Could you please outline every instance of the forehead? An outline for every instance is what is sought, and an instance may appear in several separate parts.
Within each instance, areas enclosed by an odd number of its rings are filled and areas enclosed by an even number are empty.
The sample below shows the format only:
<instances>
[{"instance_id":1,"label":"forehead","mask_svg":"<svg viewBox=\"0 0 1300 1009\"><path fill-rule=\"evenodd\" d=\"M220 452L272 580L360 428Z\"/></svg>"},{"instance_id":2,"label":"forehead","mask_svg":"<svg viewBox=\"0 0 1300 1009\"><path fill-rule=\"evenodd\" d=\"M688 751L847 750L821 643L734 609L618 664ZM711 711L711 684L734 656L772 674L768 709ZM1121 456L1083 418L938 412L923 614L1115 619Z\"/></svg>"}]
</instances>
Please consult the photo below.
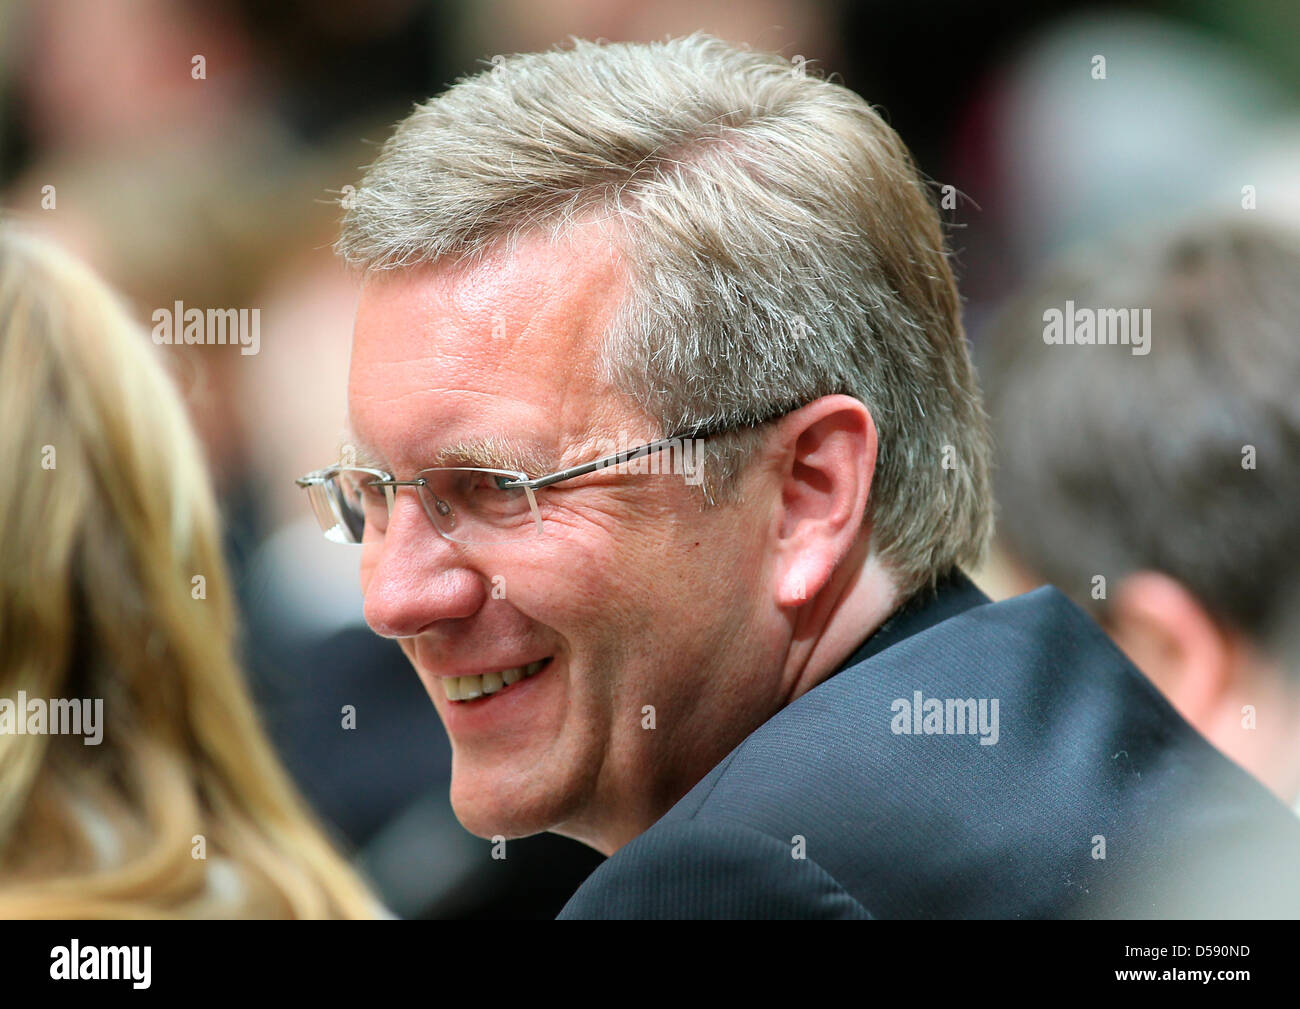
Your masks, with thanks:
<instances>
[{"instance_id":1,"label":"forehead","mask_svg":"<svg viewBox=\"0 0 1300 1009\"><path fill-rule=\"evenodd\" d=\"M375 274L364 282L355 325L349 383L349 423L358 440L393 465L416 465L454 443L494 437L534 442L541 451L552 450L620 416L627 404L598 377L598 359L603 339L625 293L626 270L608 241L589 232L555 242L540 236L522 237L513 251L500 246L471 265L437 264Z\"/></svg>"}]
</instances>

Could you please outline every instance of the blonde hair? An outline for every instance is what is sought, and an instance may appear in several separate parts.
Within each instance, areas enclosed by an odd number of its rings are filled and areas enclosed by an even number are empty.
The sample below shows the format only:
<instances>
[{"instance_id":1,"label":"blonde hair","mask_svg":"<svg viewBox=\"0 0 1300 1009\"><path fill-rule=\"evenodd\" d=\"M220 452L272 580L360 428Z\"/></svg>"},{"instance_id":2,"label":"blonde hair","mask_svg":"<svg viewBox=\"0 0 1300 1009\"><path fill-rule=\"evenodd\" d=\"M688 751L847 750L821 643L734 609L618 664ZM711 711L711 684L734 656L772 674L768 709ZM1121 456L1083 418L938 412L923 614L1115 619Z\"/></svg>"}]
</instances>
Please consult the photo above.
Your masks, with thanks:
<instances>
[{"instance_id":1,"label":"blonde hair","mask_svg":"<svg viewBox=\"0 0 1300 1009\"><path fill-rule=\"evenodd\" d=\"M379 905L313 820L261 730L234 655L235 612L220 546L218 514L200 450L181 403L146 338L110 290L84 267L51 246L0 223L0 511L6 524L0 551L0 698L99 698L103 704L102 743L88 746L80 735L0 734L0 917L113 918L146 917L374 917ZM237 892L219 892L234 878ZM191 591L201 575L205 592Z\"/></svg>"},{"instance_id":2,"label":"blonde hair","mask_svg":"<svg viewBox=\"0 0 1300 1009\"><path fill-rule=\"evenodd\" d=\"M665 434L760 421L832 393L848 394L868 405L879 433L879 451L869 510L875 546L906 596L959 564L978 565L992 530L991 447L937 209L902 140L860 96L772 53L750 51L698 33L662 42L604 44L575 39L567 50L508 56L416 108L396 129L349 202L337 248L349 263L367 270L403 269L434 260L471 261L500 242L509 252L523 233L538 231L557 237L592 220L607 221L632 275L629 293L607 336L603 372L659 422ZM745 430L709 438L708 484L725 488L758 442Z\"/></svg>"}]
</instances>

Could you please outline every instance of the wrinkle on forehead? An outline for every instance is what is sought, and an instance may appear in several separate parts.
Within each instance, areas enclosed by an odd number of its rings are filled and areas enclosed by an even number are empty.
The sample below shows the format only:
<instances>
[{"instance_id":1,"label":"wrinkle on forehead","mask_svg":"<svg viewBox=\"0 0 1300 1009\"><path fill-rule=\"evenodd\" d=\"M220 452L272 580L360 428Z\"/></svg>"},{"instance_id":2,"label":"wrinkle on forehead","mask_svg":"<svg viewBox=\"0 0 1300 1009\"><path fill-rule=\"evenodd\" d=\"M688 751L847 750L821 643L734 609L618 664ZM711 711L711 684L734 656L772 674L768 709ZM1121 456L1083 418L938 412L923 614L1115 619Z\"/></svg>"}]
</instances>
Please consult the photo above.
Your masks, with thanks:
<instances>
[{"instance_id":1,"label":"wrinkle on forehead","mask_svg":"<svg viewBox=\"0 0 1300 1009\"><path fill-rule=\"evenodd\" d=\"M405 357L436 357L448 379L458 372L482 373L550 359L569 380L594 381L606 331L623 300L627 273L618 251L597 232L584 232L552 240L540 235L521 241L514 256L500 243L470 263L441 262L370 275L363 286L362 320L377 301L386 306L387 324L424 340L413 340ZM401 368L411 361L393 361L388 365Z\"/></svg>"}]
</instances>

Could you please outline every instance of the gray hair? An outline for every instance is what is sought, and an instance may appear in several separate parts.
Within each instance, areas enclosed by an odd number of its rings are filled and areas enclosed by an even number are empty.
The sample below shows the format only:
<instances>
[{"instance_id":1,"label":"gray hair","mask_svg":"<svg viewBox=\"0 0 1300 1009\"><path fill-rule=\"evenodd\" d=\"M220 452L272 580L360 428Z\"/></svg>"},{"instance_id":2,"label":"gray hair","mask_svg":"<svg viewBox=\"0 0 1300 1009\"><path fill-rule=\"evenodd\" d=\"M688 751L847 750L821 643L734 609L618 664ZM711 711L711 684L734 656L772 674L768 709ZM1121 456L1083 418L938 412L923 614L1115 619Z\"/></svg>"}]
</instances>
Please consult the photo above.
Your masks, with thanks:
<instances>
[{"instance_id":1,"label":"gray hair","mask_svg":"<svg viewBox=\"0 0 1300 1009\"><path fill-rule=\"evenodd\" d=\"M880 437L869 513L875 550L907 594L936 580L956 565L980 563L992 528L988 430L961 324L960 304L932 197L900 139L862 98L774 54L746 50L698 33L655 44L603 44L574 39L570 49L510 56L416 108L396 129L351 200L337 249L349 263L370 270L405 268L437 260L467 261L530 230L559 235L595 214L616 222L632 284L604 346L604 373L672 434L712 426L754 424L823 396L843 392L869 407ZM761 427L712 438L712 472L728 485L756 446Z\"/></svg>"}]
</instances>

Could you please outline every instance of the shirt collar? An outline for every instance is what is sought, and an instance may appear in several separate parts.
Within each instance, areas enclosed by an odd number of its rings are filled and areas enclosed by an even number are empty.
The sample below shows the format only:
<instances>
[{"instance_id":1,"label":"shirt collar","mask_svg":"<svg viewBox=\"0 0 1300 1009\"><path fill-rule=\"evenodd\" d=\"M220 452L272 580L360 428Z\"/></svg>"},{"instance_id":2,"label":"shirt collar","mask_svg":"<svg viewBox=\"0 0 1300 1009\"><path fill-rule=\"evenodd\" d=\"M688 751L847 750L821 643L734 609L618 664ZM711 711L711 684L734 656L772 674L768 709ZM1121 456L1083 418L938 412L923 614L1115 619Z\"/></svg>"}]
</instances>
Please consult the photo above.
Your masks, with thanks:
<instances>
[{"instance_id":1,"label":"shirt collar","mask_svg":"<svg viewBox=\"0 0 1300 1009\"><path fill-rule=\"evenodd\" d=\"M927 586L913 595L882 623L832 675L859 664L905 639L930 628L967 610L992 601L959 569L955 568L939 580L933 588Z\"/></svg>"}]
</instances>

